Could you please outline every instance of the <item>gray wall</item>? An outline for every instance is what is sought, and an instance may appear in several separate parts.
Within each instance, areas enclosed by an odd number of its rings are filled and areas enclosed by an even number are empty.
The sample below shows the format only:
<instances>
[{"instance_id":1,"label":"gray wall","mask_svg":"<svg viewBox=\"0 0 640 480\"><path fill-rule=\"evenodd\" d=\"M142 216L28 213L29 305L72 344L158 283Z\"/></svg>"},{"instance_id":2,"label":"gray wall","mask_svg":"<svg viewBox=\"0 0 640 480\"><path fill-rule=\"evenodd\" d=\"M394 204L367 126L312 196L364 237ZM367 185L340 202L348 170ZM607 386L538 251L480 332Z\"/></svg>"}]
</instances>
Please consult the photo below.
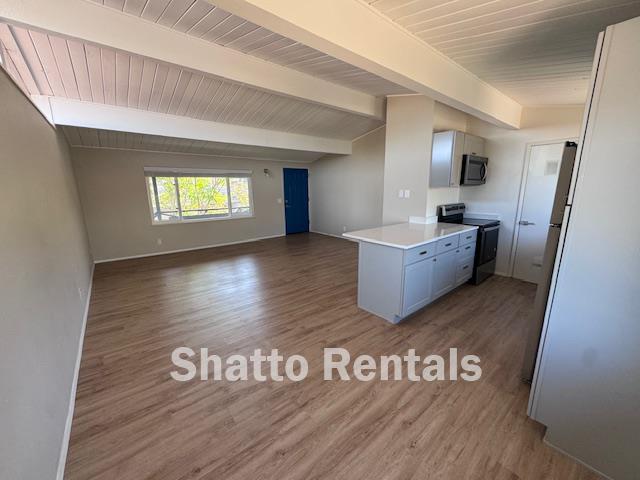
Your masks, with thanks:
<instances>
[{"instance_id":1,"label":"gray wall","mask_svg":"<svg viewBox=\"0 0 640 480\"><path fill-rule=\"evenodd\" d=\"M210 157L169 153L154 153L138 151L74 148L72 154L93 255L96 261L222 244L284 234L284 212L283 203L277 203L283 196L282 167L307 168L308 164L288 164L268 161L218 157ZM163 166L172 167L249 169L253 171L252 180L254 204L254 218L248 218L165 225L152 225L143 168L146 166ZM271 171L272 177L266 177L263 172L266 167Z\"/></svg>"},{"instance_id":2,"label":"gray wall","mask_svg":"<svg viewBox=\"0 0 640 480\"><path fill-rule=\"evenodd\" d=\"M51 127L0 69L0 101L3 119L0 123L0 199L1 230L0 237L0 418L0 479L47 480L55 478L62 446L89 284L92 263L66 142L59 132Z\"/></svg>"},{"instance_id":3,"label":"gray wall","mask_svg":"<svg viewBox=\"0 0 640 480\"><path fill-rule=\"evenodd\" d=\"M327 155L313 163L310 174L311 202L311 229L318 232L339 235L346 231L375 227L381 225L382 217L383 179L385 131L384 126L354 141L352 155Z\"/></svg>"}]
</instances>

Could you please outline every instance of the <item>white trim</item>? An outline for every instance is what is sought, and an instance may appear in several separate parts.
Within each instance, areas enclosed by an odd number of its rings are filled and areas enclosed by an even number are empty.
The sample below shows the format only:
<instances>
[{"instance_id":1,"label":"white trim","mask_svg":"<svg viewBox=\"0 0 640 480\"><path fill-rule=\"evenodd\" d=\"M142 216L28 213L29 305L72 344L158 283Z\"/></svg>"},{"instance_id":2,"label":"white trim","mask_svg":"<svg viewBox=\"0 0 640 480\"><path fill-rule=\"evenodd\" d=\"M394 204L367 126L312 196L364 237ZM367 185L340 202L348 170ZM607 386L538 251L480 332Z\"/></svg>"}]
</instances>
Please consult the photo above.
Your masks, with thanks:
<instances>
[{"instance_id":1,"label":"white trim","mask_svg":"<svg viewBox=\"0 0 640 480\"><path fill-rule=\"evenodd\" d=\"M215 221L237 220L244 219L253 219L257 217L253 214L247 215L236 214L232 216L223 216L207 218L201 218L189 219L189 217L183 217L182 219L169 221L157 221L153 219L153 215L152 213L151 225L154 226L177 225L196 223L210 222Z\"/></svg>"},{"instance_id":2,"label":"white trim","mask_svg":"<svg viewBox=\"0 0 640 480\"><path fill-rule=\"evenodd\" d=\"M93 279L95 268L95 263L91 265L90 278L87 293L86 301L79 339L73 380L71 388L67 417L64 430L63 437L58 463L56 480L64 480L64 473L70 438L72 424L74 411L78 380L87 321L92 293Z\"/></svg>"},{"instance_id":3,"label":"white trim","mask_svg":"<svg viewBox=\"0 0 640 480\"><path fill-rule=\"evenodd\" d=\"M253 174L252 170L216 169L191 168L173 167L164 167L144 166L143 169L147 177L148 176L154 176L155 173L191 174L198 175L198 174L205 175L213 175L226 176L238 174L249 176Z\"/></svg>"},{"instance_id":4,"label":"white trim","mask_svg":"<svg viewBox=\"0 0 640 480\"><path fill-rule=\"evenodd\" d=\"M105 263L126 260L143 258L185 252L201 250L212 248L234 245L253 242L282 237L286 235L284 233L268 236L258 237L242 240L202 246L158 252L121 257L97 260L94 261L95 264Z\"/></svg>"},{"instance_id":5,"label":"white trim","mask_svg":"<svg viewBox=\"0 0 640 480\"><path fill-rule=\"evenodd\" d=\"M582 460L574 456L563 449L555 445L548 441L546 437L546 432L543 438L543 443L562 454L568 457L585 467L589 470L599 475L608 480L614 480L613 478L605 474L597 469L586 463Z\"/></svg>"},{"instance_id":6,"label":"white trim","mask_svg":"<svg viewBox=\"0 0 640 480\"><path fill-rule=\"evenodd\" d=\"M319 231L310 229L309 232L312 233L337 238L342 240L346 240L355 243L359 243L359 241L346 237L339 235Z\"/></svg>"}]
</instances>

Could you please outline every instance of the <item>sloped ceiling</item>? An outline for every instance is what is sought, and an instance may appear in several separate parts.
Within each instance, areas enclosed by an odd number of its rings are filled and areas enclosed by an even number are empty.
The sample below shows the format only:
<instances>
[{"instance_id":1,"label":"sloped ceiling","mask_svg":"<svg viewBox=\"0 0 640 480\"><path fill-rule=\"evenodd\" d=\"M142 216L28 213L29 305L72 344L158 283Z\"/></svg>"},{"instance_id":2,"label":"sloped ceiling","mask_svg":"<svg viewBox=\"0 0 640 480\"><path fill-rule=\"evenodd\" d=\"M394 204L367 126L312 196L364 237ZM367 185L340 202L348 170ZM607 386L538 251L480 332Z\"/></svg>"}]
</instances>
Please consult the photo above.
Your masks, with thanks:
<instances>
[{"instance_id":1,"label":"sloped ceiling","mask_svg":"<svg viewBox=\"0 0 640 480\"><path fill-rule=\"evenodd\" d=\"M597 35L608 26L640 15L640 0L375 0L365 0L370 6L509 96L524 105L580 104L585 101Z\"/></svg>"},{"instance_id":2,"label":"sloped ceiling","mask_svg":"<svg viewBox=\"0 0 640 480\"><path fill-rule=\"evenodd\" d=\"M84 128L63 126L63 131L70 145L74 147L82 147L115 149L138 150L156 152L169 152L253 159L279 161L308 163L320 158L324 153L261 147L194 140L170 137Z\"/></svg>"},{"instance_id":3,"label":"sloped ceiling","mask_svg":"<svg viewBox=\"0 0 640 480\"><path fill-rule=\"evenodd\" d=\"M144 19L201 39L245 53L268 61L313 75L328 81L377 96L393 94L412 93L406 89L359 68L353 66L293 40L284 37L230 13L203 0L90 0L97 3Z\"/></svg>"},{"instance_id":4,"label":"sloped ceiling","mask_svg":"<svg viewBox=\"0 0 640 480\"><path fill-rule=\"evenodd\" d=\"M32 94L49 95L103 104L115 105L206 120L294 133L349 140L378 127L382 122L330 108L262 91L246 86L135 55L18 27L1 24L0 29L0 40L8 49L8 54L28 92Z\"/></svg>"}]
</instances>

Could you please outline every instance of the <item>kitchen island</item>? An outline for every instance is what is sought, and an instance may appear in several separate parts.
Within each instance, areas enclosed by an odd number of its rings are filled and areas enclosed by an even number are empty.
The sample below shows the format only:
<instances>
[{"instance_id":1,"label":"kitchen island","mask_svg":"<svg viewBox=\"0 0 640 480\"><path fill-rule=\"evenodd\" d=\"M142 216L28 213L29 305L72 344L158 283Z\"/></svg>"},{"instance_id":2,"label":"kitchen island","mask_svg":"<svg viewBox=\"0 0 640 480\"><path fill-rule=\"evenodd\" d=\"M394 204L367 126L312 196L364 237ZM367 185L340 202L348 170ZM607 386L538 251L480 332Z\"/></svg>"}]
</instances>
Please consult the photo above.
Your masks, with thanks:
<instances>
[{"instance_id":1,"label":"kitchen island","mask_svg":"<svg viewBox=\"0 0 640 480\"><path fill-rule=\"evenodd\" d=\"M344 237L359 241L358 288L358 306L393 323L397 323L470 279L472 274L477 232L477 226L442 223L427 224L419 223L403 223L345 233Z\"/></svg>"}]
</instances>

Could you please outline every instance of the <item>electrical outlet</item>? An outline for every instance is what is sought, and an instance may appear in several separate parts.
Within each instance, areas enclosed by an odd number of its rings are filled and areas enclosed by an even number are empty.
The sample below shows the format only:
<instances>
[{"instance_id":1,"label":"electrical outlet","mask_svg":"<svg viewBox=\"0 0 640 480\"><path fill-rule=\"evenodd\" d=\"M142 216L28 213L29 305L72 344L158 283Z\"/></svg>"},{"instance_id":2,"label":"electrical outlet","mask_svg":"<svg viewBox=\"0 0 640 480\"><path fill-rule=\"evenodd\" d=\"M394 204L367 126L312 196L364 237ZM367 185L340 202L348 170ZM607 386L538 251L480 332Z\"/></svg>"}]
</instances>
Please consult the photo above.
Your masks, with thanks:
<instances>
[{"instance_id":1,"label":"electrical outlet","mask_svg":"<svg viewBox=\"0 0 640 480\"><path fill-rule=\"evenodd\" d=\"M346 232L347 231L347 227L343 225L342 229L343 227L343 232Z\"/></svg>"},{"instance_id":2,"label":"electrical outlet","mask_svg":"<svg viewBox=\"0 0 640 480\"><path fill-rule=\"evenodd\" d=\"M157 238L157 245L162 245L163 241L162 238Z\"/></svg>"}]
</instances>

